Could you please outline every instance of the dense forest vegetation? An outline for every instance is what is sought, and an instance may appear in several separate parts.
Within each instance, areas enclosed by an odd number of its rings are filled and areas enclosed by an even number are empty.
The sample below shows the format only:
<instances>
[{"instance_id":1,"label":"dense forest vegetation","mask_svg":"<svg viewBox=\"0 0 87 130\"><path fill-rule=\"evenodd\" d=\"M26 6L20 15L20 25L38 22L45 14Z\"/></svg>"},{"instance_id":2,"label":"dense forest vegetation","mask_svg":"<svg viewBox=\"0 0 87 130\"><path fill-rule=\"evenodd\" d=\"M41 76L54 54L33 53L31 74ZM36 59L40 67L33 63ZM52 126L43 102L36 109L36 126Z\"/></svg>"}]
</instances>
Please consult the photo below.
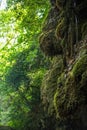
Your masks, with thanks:
<instances>
[{"instance_id":1,"label":"dense forest vegetation","mask_svg":"<svg viewBox=\"0 0 87 130\"><path fill-rule=\"evenodd\" d=\"M5 9L0 9L0 130L87 130L87 0L38 0L7 0ZM3 2L2 0L0 2L0 8Z\"/></svg>"}]
</instances>

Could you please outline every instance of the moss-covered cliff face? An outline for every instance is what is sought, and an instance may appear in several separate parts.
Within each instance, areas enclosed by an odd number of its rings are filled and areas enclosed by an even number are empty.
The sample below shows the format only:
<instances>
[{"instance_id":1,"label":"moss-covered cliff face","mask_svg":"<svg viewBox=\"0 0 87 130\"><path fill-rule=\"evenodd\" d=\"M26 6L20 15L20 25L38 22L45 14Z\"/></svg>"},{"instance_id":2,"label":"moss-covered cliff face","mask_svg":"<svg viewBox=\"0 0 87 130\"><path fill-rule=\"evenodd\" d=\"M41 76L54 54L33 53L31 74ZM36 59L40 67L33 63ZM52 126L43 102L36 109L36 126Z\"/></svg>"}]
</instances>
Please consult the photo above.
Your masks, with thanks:
<instances>
[{"instance_id":1,"label":"moss-covered cliff face","mask_svg":"<svg viewBox=\"0 0 87 130\"><path fill-rule=\"evenodd\" d=\"M47 129L50 130L52 129L57 130L87 130L87 12L87 0L56 0L50 0L51 2L51 8L48 14L45 22L42 29L42 33L40 37L40 47L44 54L49 57L52 57L52 63L50 67L43 80L41 90L42 101L44 108L44 110L50 118L49 123L52 122Z\"/></svg>"}]
</instances>

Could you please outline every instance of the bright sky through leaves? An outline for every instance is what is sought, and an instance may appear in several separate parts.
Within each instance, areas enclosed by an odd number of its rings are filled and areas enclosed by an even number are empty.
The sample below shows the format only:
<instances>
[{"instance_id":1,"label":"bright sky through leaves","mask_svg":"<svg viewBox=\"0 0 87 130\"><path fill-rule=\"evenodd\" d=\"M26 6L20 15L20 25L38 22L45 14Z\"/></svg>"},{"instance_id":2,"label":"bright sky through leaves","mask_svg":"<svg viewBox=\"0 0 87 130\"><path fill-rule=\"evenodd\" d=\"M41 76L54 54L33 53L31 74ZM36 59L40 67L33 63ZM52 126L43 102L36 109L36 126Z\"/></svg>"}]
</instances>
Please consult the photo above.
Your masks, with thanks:
<instances>
[{"instance_id":1,"label":"bright sky through leaves","mask_svg":"<svg viewBox=\"0 0 87 130\"><path fill-rule=\"evenodd\" d=\"M0 10L2 10L6 8L6 0L0 0Z\"/></svg>"}]
</instances>

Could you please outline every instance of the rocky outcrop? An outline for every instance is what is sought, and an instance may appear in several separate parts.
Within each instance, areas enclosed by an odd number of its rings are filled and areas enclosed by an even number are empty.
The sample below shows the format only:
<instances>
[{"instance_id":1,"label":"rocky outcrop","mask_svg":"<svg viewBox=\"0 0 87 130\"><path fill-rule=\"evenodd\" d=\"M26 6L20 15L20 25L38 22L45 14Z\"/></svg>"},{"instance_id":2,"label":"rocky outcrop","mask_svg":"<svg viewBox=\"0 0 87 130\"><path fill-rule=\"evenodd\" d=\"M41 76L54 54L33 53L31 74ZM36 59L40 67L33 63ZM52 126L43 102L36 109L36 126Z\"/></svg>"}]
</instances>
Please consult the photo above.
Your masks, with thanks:
<instances>
[{"instance_id":1,"label":"rocky outcrop","mask_svg":"<svg viewBox=\"0 0 87 130\"><path fill-rule=\"evenodd\" d=\"M51 57L52 57L52 61L50 69L49 69L44 78L42 84L41 90L42 102L44 107L44 111L47 112L50 118L50 122L52 120L54 125L53 129L58 130L87 130L87 12L87 1L85 0L84 1L78 0L66 0L68 1L62 0L57 0L53 1L51 0L51 2L52 6L46 19L46 21L43 26L42 33L40 37L40 45L41 49L46 56ZM50 128L47 129L52 129L52 127Z\"/></svg>"}]
</instances>

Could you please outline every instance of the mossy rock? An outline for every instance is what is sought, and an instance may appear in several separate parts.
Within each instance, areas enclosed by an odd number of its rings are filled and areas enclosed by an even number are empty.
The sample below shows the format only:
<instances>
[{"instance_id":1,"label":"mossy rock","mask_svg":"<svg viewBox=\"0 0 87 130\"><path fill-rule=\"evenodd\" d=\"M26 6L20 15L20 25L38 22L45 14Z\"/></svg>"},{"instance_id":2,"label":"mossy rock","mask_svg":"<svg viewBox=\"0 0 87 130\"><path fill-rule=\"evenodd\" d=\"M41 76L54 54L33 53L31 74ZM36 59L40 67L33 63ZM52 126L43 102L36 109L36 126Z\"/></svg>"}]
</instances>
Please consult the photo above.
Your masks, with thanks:
<instances>
[{"instance_id":1,"label":"mossy rock","mask_svg":"<svg viewBox=\"0 0 87 130\"><path fill-rule=\"evenodd\" d=\"M65 76L64 75L66 74L62 73L58 78L57 83L57 88L59 88L63 86L65 82Z\"/></svg>"},{"instance_id":2,"label":"mossy rock","mask_svg":"<svg viewBox=\"0 0 87 130\"><path fill-rule=\"evenodd\" d=\"M57 8L61 10L63 8L65 1L66 0L56 0L56 6L59 7Z\"/></svg>"},{"instance_id":3,"label":"mossy rock","mask_svg":"<svg viewBox=\"0 0 87 130\"><path fill-rule=\"evenodd\" d=\"M39 39L40 41L40 47L43 52L46 56L51 56L51 57L56 55L60 55L64 52L62 52L62 48L60 42L61 41L58 41L53 30L50 30L50 31L42 34Z\"/></svg>"},{"instance_id":4,"label":"mossy rock","mask_svg":"<svg viewBox=\"0 0 87 130\"><path fill-rule=\"evenodd\" d=\"M56 7L56 0L50 0L51 5L54 7Z\"/></svg>"},{"instance_id":5,"label":"mossy rock","mask_svg":"<svg viewBox=\"0 0 87 130\"><path fill-rule=\"evenodd\" d=\"M49 10L47 17L46 15L45 22L43 24L42 30L43 32L51 30L56 29L56 25L57 26L60 14L60 12L57 8L53 7Z\"/></svg>"},{"instance_id":6,"label":"mossy rock","mask_svg":"<svg viewBox=\"0 0 87 130\"><path fill-rule=\"evenodd\" d=\"M87 84L87 70L82 74L82 78L78 87L79 87L79 94L81 98L80 100L80 104L82 101L82 104L86 104L87 102L87 86L86 88Z\"/></svg>"},{"instance_id":7,"label":"mossy rock","mask_svg":"<svg viewBox=\"0 0 87 130\"><path fill-rule=\"evenodd\" d=\"M82 77L82 75L87 69L87 54L84 55L80 58L78 60L74 66L72 72L72 73L74 76L77 82L80 81L81 81Z\"/></svg>"},{"instance_id":8,"label":"mossy rock","mask_svg":"<svg viewBox=\"0 0 87 130\"><path fill-rule=\"evenodd\" d=\"M70 118L72 116L76 109L78 102L77 97L75 92L75 88L73 87L75 87L75 83L73 78L71 77L67 79L66 78L65 86L60 87L62 88L57 89L57 90L54 96L54 104L55 108L58 118L65 119Z\"/></svg>"},{"instance_id":9,"label":"mossy rock","mask_svg":"<svg viewBox=\"0 0 87 130\"><path fill-rule=\"evenodd\" d=\"M87 107L87 47L86 42L87 44L87 38L85 39L84 39L87 33L87 0L82 1L80 0L76 0L76 7L75 6L74 11L73 13L72 7L73 7L75 3L72 3L75 1L69 0L68 1L62 0L56 0L56 8L52 7L47 17L43 27L42 30L43 33L40 37L40 47L44 54L47 56L53 57L53 61L54 60L52 65L43 80L41 89L42 101L46 111L48 115L52 115L57 117L57 120L63 121L63 125L65 121L66 122L70 123L72 121L75 127L70 126L72 127L68 128L64 127L63 130L86 130L87 128L86 121L87 123L87 111L86 113ZM73 63L73 67L70 63L67 67L64 68L63 63L62 57L61 56L61 60L56 59L55 63L54 57L60 55L62 55L65 50L62 49L66 49L66 51L67 51L73 48L72 44L75 45L77 39L83 41L81 41L81 45L79 44L78 48L74 48L76 49L76 54L74 58L72 57L75 61ZM79 26L78 27L77 31L78 35L78 39L75 35L76 35L75 30L76 26ZM71 25L73 24L72 28L74 27L73 33L71 30ZM63 128L62 127L58 127L58 130ZM77 16L77 25L75 19ZM67 46L67 49L63 47ZM72 67L70 70L68 68ZM83 44L85 45L83 48ZM71 20L73 19L74 21Z\"/></svg>"},{"instance_id":10,"label":"mossy rock","mask_svg":"<svg viewBox=\"0 0 87 130\"><path fill-rule=\"evenodd\" d=\"M83 54L79 59L78 56L74 64L73 68L66 77L66 74L64 70L62 58L60 57L59 63L57 58L55 63L55 60L53 60L53 64L51 68L44 79L44 81L42 84L42 93L45 92L43 95L45 95L46 100L47 99L45 106L47 104L47 110L49 114L50 115L55 113L56 116L59 120L64 122L65 121L70 123L73 122L72 124L77 125L71 130L77 130L77 127L79 130L86 130L87 126L86 123L87 115L85 115L86 111L83 112L84 107L86 107L87 101L87 55L85 54ZM81 75L81 79L79 80L77 80L77 78L79 74ZM70 130L67 128L65 128L65 130ZM78 125L78 123L82 123L80 124L82 125ZM63 84L60 86L61 82ZM85 117L85 121L84 120L84 115ZM70 126L72 125L70 124L69 124ZM48 101L48 105L47 102L47 101ZM81 122L80 121L81 119ZM81 126L81 129L80 128Z\"/></svg>"},{"instance_id":11,"label":"mossy rock","mask_svg":"<svg viewBox=\"0 0 87 130\"><path fill-rule=\"evenodd\" d=\"M54 114L54 109L55 111L54 106L53 100L54 96L54 95L56 91L57 87L57 80L63 70L63 60L60 58L62 57L58 58L54 58L53 60L53 64L51 66L51 70L48 71L45 76L42 82L41 93L43 103L45 108L47 109L48 113L52 114L53 112Z\"/></svg>"},{"instance_id":12,"label":"mossy rock","mask_svg":"<svg viewBox=\"0 0 87 130\"><path fill-rule=\"evenodd\" d=\"M60 118L62 120L69 120L67 119L73 120L77 117L78 117L77 121L77 123L79 119L80 121L81 116L79 117L79 113L76 111L79 111L79 109L82 105L82 107L86 105L87 103L87 56L86 54L84 55L80 58L77 60L76 61L76 62L73 68L69 74L66 78L65 80L64 76L65 72L61 73L60 77L58 77L57 87L58 86L59 86L56 91L54 95L54 105L56 112L57 118ZM63 84L60 87L60 82ZM78 116L76 116L77 114Z\"/></svg>"},{"instance_id":13,"label":"mossy rock","mask_svg":"<svg viewBox=\"0 0 87 130\"><path fill-rule=\"evenodd\" d=\"M87 32L87 22L85 22L82 26L81 32L82 34L82 38L84 38L86 36Z\"/></svg>"},{"instance_id":14,"label":"mossy rock","mask_svg":"<svg viewBox=\"0 0 87 130\"><path fill-rule=\"evenodd\" d=\"M65 30L66 30L65 20L66 19L62 18L58 21L58 24L55 31L55 34L58 38L63 39L64 37L65 32L66 34Z\"/></svg>"}]
</instances>

